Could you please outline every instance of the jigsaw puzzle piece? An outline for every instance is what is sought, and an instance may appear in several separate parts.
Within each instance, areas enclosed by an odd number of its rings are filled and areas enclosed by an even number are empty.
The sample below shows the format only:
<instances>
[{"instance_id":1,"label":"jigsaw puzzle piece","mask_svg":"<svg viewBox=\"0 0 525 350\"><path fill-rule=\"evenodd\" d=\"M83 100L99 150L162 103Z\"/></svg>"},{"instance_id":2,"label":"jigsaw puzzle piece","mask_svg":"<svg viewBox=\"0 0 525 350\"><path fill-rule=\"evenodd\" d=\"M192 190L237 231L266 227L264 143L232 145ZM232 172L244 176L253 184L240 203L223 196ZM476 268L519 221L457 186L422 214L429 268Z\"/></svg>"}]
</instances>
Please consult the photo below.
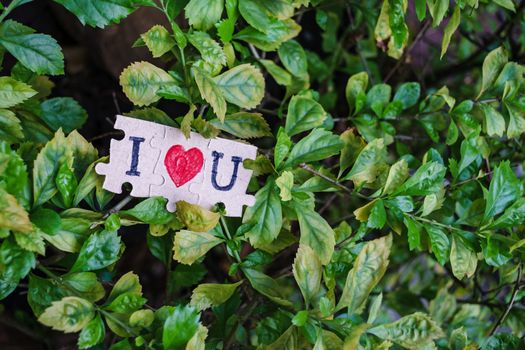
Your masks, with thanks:
<instances>
[{"instance_id":1,"label":"jigsaw puzzle piece","mask_svg":"<svg viewBox=\"0 0 525 350\"><path fill-rule=\"evenodd\" d=\"M110 147L110 159L109 163L98 163L95 168L96 173L106 176L103 184L103 188L111 192L118 193L122 193L122 184L128 182L133 186L131 195L135 197L149 197L150 187L153 184L161 185L164 181L163 177L154 173L154 170L159 158L160 151L151 147L150 143L153 138L157 137L161 138L164 137L165 129L164 125L149 122L138 119L118 115L115 124L115 128L124 131L125 135L122 140L111 140Z\"/></svg>"},{"instance_id":2,"label":"jigsaw puzzle piece","mask_svg":"<svg viewBox=\"0 0 525 350\"><path fill-rule=\"evenodd\" d=\"M166 127L166 131L163 138L154 138L151 143L152 147L160 150L160 156L154 172L164 178L164 183L160 185L154 185L150 186L150 196L162 196L168 199L167 209L172 212L176 210L176 202L183 200L192 203L198 203L200 195L190 192L189 188L193 184L204 182L204 177L206 164L204 160L208 155L206 154L210 140L203 137L197 133L191 133L189 139L186 139L182 132L177 128Z\"/></svg>"},{"instance_id":3,"label":"jigsaw puzzle piece","mask_svg":"<svg viewBox=\"0 0 525 350\"><path fill-rule=\"evenodd\" d=\"M244 168L243 163L244 159L255 159L257 150L258 149L254 146L224 139L213 139L209 142L208 151L208 155L205 162L205 180L201 183L195 183L190 186L190 191L199 195L199 200L198 204L210 210L216 203L222 202L225 206L227 216L240 217L242 214L242 209L244 205L253 205L255 202L255 196L245 194L252 174L252 170Z\"/></svg>"}]
</instances>

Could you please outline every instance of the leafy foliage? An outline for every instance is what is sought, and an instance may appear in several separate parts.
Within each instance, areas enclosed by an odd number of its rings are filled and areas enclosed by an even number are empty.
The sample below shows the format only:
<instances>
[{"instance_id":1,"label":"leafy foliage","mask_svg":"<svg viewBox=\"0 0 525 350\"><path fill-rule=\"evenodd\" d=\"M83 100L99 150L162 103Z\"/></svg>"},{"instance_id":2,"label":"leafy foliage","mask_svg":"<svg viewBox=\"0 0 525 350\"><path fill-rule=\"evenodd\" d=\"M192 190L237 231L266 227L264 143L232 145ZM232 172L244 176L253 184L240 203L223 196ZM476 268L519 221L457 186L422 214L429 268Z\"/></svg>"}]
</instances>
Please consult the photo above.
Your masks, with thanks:
<instances>
[{"instance_id":1,"label":"leafy foliage","mask_svg":"<svg viewBox=\"0 0 525 350\"><path fill-rule=\"evenodd\" d=\"M93 166L106 158L78 132L89 117L85 109L71 97L49 97L52 84L47 76L64 73L63 54L55 39L7 17L26 0L14 0L0 7L0 58L9 55L17 62L0 79L0 297L7 307L13 297L26 294L28 305L39 323L31 322L28 328L48 327L66 333L78 333L77 348L146 349L260 348L265 349L524 349L523 275L525 202L523 180L523 138L525 122L523 14L525 3L506 0L489 1L395 0L348 2L317 0L92 0L54 0L75 15L82 24L102 28L119 22L138 8L149 7L164 14L170 26L156 25L139 36L133 46L146 46L152 57L166 64L134 61L119 75L123 93L136 108L126 115L181 128L186 136L193 130L210 139L221 134L257 144L259 155L243 164L254 171L248 190L255 193L255 205L245 209L242 220L226 218L219 204L212 211L181 201L174 214L166 210L166 199L155 197L139 200L106 192ZM139 239L163 268L154 271L166 281L165 291L152 288L142 274L122 270L127 243L130 234ZM173 100L188 107L174 115L158 101ZM444 33L439 44L435 32Z\"/></svg>"}]
</instances>

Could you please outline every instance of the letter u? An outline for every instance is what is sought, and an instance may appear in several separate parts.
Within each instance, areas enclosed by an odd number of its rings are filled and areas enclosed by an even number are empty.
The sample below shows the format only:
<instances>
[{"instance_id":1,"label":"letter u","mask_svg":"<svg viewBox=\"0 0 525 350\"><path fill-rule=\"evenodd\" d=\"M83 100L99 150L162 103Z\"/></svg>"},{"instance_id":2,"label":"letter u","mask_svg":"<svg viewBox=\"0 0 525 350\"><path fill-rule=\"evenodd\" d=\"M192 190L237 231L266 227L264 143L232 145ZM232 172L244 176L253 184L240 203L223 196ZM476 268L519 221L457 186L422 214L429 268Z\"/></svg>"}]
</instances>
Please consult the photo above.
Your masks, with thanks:
<instances>
[{"instance_id":1,"label":"letter u","mask_svg":"<svg viewBox=\"0 0 525 350\"><path fill-rule=\"evenodd\" d=\"M231 178L229 184L225 186L222 186L217 183L217 179L218 169L219 160L224 157L224 153L213 151L212 153L213 159L212 172L211 181L212 185L216 190L221 191L227 191L231 190L236 182L239 164L242 162L242 158L237 156L231 156L231 160L234 166Z\"/></svg>"}]
</instances>

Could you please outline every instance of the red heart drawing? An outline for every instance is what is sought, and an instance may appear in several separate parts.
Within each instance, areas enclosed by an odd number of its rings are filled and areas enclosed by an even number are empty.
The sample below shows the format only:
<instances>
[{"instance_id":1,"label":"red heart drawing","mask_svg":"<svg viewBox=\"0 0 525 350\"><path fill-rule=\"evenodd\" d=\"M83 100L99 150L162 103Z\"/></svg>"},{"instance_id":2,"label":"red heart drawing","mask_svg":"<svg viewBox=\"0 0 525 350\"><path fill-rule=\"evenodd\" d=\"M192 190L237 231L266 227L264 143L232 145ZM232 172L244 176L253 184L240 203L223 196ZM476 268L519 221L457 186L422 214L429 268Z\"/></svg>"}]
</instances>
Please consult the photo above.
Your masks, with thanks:
<instances>
[{"instance_id":1,"label":"red heart drawing","mask_svg":"<svg viewBox=\"0 0 525 350\"><path fill-rule=\"evenodd\" d=\"M202 152L197 148L192 148L186 151L182 145L173 145L167 152L164 161L167 171L169 175L177 187L180 187L195 177L201 170L203 166L204 158Z\"/></svg>"}]
</instances>

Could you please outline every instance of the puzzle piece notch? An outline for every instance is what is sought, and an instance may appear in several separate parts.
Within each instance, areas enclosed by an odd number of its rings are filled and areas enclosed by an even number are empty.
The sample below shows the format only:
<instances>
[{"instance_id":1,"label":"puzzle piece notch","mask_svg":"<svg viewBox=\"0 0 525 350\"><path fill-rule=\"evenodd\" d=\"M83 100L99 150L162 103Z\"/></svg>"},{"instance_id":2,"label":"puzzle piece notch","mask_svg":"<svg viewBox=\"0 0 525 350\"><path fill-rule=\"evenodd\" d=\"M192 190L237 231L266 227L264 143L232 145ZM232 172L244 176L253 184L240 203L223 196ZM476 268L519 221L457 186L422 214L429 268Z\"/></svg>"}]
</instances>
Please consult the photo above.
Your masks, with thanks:
<instances>
[{"instance_id":1,"label":"puzzle piece notch","mask_svg":"<svg viewBox=\"0 0 525 350\"><path fill-rule=\"evenodd\" d=\"M208 156L205 163L205 177L210 180L202 183L190 185L190 191L199 195L199 200L198 204L205 208L210 209L217 203L222 202L225 206L227 216L238 217L242 216L242 209L244 205L252 206L255 202L255 197L246 193L247 188L253 171L249 169L244 168L243 163L244 159L255 159L257 151L256 146L246 145L240 148L238 142L222 139L212 139L209 144L208 149Z\"/></svg>"},{"instance_id":2,"label":"puzzle piece notch","mask_svg":"<svg viewBox=\"0 0 525 350\"><path fill-rule=\"evenodd\" d=\"M94 167L97 174L105 176L103 188L111 192L117 193L121 193L123 183L130 183L132 187L131 195L135 197L146 197L150 196L150 187L152 184L161 185L166 181L163 177L154 173L154 169L159 159L160 151L151 147L150 142L155 137L164 137L166 126L150 122L145 122L142 120L118 115L115 124L115 129L120 129L126 134L122 140L118 140L112 139L110 143L110 159L109 163L99 163Z\"/></svg>"}]
</instances>

